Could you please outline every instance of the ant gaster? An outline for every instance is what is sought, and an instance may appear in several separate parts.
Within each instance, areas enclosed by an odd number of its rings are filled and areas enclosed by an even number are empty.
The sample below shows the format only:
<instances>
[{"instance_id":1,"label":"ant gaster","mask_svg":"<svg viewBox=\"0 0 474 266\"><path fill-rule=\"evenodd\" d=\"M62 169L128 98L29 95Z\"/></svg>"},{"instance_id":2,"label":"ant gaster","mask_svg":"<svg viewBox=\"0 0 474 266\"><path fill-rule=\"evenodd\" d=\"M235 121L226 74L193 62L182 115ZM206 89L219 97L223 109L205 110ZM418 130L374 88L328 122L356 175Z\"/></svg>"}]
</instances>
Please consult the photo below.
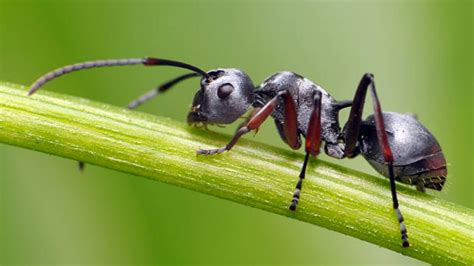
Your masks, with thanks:
<instances>
[{"instance_id":1,"label":"ant gaster","mask_svg":"<svg viewBox=\"0 0 474 266\"><path fill-rule=\"evenodd\" d=\"M255 87L248 75L241 70L220 68L206 72L194 66L176 61L155 58L103 60L84 62L63 67L48 73L37 80L30 88L29 96L49 80L70 72L94 67L115 66L142 64L146 66L173 66L194 71L178 77L165 83L142 96L128 105L128 109L133 109L181 81L194 77L201 77L200 88L195 95L192 106L187 118L188 124L231 124L253 107L253 113L237 130L228 144L222 148L196 151L200 155L218 154L231 149L242 135L257 129L268 117L272 116L281 139L293 149L300 149L302 135L305 139L305 157L289 209L295 211L299 200L306 169L310 155L316 158L324 141L325 154L339 159L356 157L360 153L381 174L389 178L393 205L399 223L403 247L409 247L407 231L398 203L395 181L417 186L418 190L424 192L426 188L441 190L446 180L447 171L445 158L438 143L432 134L412 115L389 112L382 112L372 73L365 74L360 81L352 101L337 101L322 88L309 80L292 72L279 72L269 77L260 86ZM367 90L371 91L374 113L364 121L362 115ZM342 131L338 119L339 110L351 106L349 118Z\"/></svg>"}]
</instances>

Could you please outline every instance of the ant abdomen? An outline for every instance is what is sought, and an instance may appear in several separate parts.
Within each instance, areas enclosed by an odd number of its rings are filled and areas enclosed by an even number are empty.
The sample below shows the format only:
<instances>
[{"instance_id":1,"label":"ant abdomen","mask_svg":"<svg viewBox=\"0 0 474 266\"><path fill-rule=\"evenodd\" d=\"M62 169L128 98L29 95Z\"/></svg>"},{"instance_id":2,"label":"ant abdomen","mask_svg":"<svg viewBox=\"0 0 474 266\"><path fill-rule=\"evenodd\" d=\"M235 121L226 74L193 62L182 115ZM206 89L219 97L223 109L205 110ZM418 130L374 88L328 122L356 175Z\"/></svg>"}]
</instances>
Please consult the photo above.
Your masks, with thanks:
<instances>
[{"instance_id":1,"label":"ant abdomen","mask_svg":"<svg viewBox=\"0 0 474 266\"><path fill-rule=\"evenodd\" d=\"M434 136L415 118L411 115L402 114L390 112L383 113L388 140L394 156L394 160L393 164L395 177L397 181L412 185L417 185L418 190L424 191L425 187L430 189L441 190L446 179L447 171L445 158L440 146ZM371 114L363 124L361 128L361 136L359 144L360 152L375 169L384 176L390 177L376 135L376 131L374 118Z\"/></svg>"}]
</instances>

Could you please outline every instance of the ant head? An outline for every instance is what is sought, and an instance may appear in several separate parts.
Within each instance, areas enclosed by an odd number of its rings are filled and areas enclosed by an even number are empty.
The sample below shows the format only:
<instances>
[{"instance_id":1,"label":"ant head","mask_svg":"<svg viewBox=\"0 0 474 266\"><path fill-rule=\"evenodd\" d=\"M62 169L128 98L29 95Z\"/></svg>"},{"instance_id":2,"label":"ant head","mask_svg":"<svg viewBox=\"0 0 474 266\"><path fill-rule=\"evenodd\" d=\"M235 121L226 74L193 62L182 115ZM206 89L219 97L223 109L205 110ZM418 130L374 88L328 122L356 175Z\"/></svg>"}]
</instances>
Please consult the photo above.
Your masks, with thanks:
<instances>
[{"instance_id":1,"label":"ant head","mask_svg":"<svg viewBox=\"0 0 474 266\"><path fill-rule=\"evenodd\" d=\"M233 122L243 115L250 107L254 99L254 86L249 76L242 71L237 69L218 69L207 72L207 77L201 78L201 89L195 94L191 110L188 114L187 120L189 124L201 123L218 124L229 124Z\"/></svg>"}]
</instances>

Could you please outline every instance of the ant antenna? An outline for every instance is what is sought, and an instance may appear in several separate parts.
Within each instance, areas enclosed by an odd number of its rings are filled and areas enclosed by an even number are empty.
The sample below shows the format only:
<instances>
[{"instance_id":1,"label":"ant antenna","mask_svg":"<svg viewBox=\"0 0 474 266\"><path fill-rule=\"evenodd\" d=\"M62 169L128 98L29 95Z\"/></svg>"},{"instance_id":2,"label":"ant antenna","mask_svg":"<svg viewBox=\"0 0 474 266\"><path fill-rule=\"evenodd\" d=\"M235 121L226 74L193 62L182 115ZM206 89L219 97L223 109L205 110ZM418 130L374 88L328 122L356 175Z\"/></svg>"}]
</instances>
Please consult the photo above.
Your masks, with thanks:
<instances>
[{"instance_id":1,"label":"ant antenna","mask_svg":"<svg viewBox=\"0 0 474 266\"><path fill-rule=\"evenodd\" d=\"M34 93L42 86L47 82L55 78L68 73L79 70L97 67L119 66L132 65L142 64L146 66L172 66L176 67L183 68L193 71L207 79L209 78L209 75L204 71L192 65L177 61L147 57L145 58L117 59L91 61L83 62L65 66L54 70L42 76L33 83L28 92L28 96Z\"/></svg>"}]
</instances>

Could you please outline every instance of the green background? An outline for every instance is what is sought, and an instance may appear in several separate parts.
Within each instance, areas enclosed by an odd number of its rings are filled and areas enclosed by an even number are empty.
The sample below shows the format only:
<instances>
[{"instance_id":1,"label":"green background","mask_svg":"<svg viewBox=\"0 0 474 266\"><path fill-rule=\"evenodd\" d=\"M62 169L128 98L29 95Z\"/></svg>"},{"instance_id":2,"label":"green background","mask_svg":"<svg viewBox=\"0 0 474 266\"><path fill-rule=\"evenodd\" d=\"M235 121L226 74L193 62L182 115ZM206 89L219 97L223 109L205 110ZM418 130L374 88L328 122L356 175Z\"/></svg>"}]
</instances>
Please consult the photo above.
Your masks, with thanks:
<instances>
[{"instance_id":1,"label":"green background","mask_svg":"<svg viewBox=\"0 0 474 266\"><path fill-rule=\"evenodd\" d=\"M473 94L473 1L388 1L370 2L218 1L201 2L195 1L0 1L0 80L28 85L42 74L62 65L94 59L153 56L185 61L205 69L220 67L236 67L245 70L257 84L275 71L290 70L301 74L327 89L337 99L351 99L361 75L369 70L375 74L383 109L405 113L415 113L437 138L443 149L449 165L449 176L444 190L435 196L473 208ZM78 172L74 161L0 144L0 263L33 263L62 264L66 263L259 264L377 263L422 264L417 261L367 243L314 226L176 187L89 165L83 174ZM170 68L144 68L137 66L85 71L62 77L43 88L123 106L137 96L184 71ZM138 110L184 121L198 81L188 81ZM255 138L262 142L283 146L271 121L263 126ZM375 171L361 158L336 162L375 175ZM231 133L236 124L223 129L212 130ZM390 208L390 194L387 186L387 207ZM341 122L346 120L348 111L342 113ZM322 154L322 160L332 160ZM365 114L371 111L368 103Z\"/></svg>"}]
</instances>

